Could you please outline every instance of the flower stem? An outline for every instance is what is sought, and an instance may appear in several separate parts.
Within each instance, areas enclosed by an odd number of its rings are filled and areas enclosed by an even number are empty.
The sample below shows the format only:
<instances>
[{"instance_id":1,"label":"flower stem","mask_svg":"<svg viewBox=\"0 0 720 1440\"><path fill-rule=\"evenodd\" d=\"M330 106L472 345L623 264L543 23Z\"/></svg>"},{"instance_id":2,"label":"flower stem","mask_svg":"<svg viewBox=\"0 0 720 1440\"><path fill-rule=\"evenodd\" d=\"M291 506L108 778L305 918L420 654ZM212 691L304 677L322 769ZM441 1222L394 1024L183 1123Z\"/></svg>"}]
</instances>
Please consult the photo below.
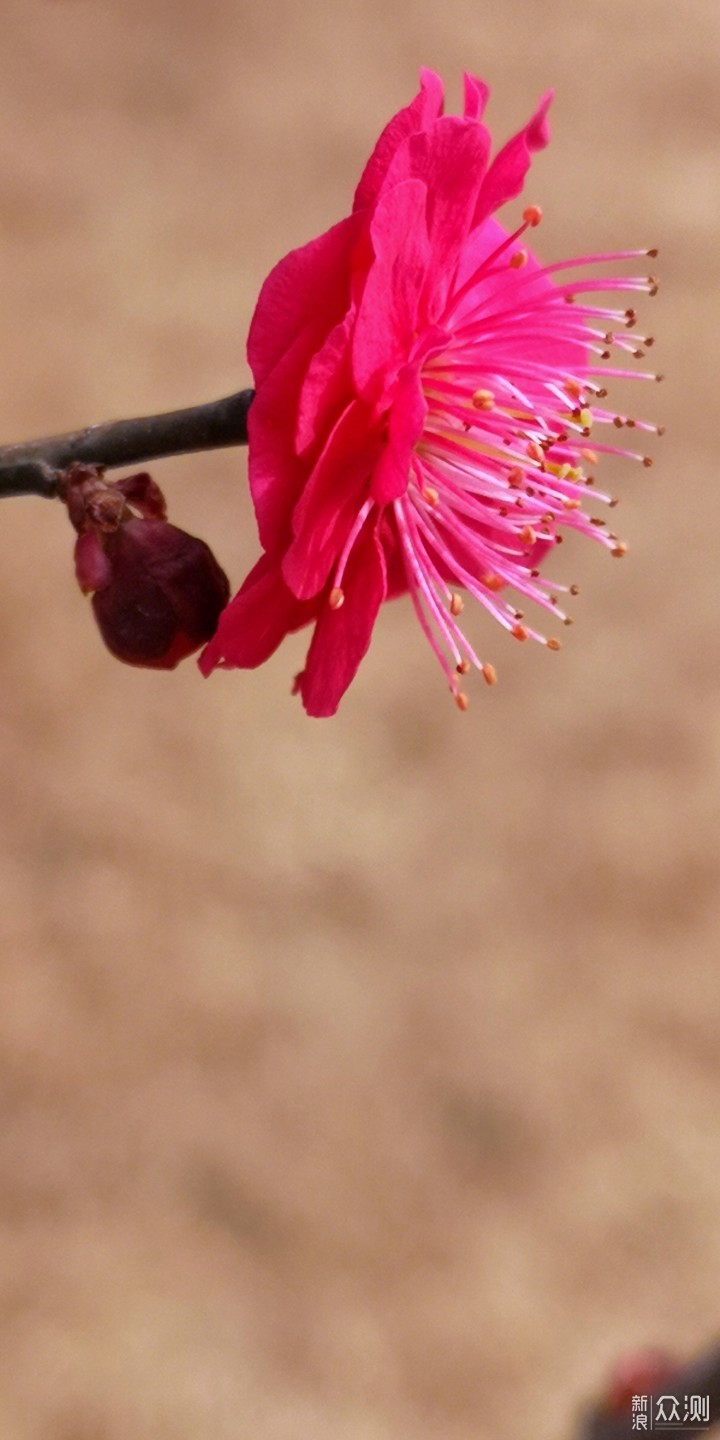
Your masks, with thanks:
<instances>
[{"instance_id":1,"label":"flower stem","mask_svg":"<svg viewBox=\"0 0 720 1440\"><path fill-rule=\"evenodd\" d=\"M31 494L51 498L56 497L58 480L72 461L108 468L137 465L156 458L247 444L247 413L255 391L248 389L216 401L162 414L109 422L38 440L0 447L0 497Z\"/></svg>"}]
</instances>

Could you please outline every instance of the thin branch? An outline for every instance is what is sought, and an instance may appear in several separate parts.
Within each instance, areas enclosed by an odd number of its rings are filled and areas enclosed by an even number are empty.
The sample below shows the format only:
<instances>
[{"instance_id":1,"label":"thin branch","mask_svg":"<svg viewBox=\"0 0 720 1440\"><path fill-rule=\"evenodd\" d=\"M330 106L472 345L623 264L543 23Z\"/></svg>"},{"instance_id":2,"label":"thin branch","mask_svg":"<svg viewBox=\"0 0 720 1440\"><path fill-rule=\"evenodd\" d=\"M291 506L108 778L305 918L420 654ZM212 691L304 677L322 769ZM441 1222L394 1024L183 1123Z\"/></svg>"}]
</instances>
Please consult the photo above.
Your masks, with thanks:
<instances>
[{"instance_id":1,"label":"thin branch","mask_svg":"<svg viewBox=\"0 0 720 1440\"><path fill-rule=\"evenodd\" d=\"M716 1345L678 1369L662 1388L662 1393L679 1398L679 1413L682 1421L684 1396L709 1397L709 1424L685 1423L674 1427L674 1432L686 1440L706 1435L720 1424L720 1346ZM634 1427L631 1414L620 1415L611 1413L599 1404L583 1416L575 1440L637 1440L640 1428L636 1419ZM655 1433L649 1416L647 1430ZM667 1428L660 1424L659 1429Z\"/></svg>"},{"instance_id":2,"label":"thin branch","mask_svg":"<svg viewBox=\"0 0 720 1440\"><path fill-rule=\"evenodd\" d=\"M220 400L163 414L99 424L77 431L29 442L0 447L0 497L29 494L52 498L57 494L57 482L64 470L74 461L108 468L137 465L162 457L247 444L247 413L254 394L253 390L245 390Z\"/></svg>"}]
</instances>

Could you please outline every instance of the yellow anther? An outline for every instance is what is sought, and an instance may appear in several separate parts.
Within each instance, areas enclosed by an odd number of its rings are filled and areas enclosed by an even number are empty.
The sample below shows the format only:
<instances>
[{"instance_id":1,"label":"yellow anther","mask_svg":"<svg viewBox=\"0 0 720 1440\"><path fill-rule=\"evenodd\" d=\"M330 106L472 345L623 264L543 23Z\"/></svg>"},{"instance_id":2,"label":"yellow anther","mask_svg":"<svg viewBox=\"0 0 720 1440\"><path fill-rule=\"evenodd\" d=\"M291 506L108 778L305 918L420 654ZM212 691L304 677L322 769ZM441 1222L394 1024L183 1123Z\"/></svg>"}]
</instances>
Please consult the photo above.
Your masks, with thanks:
<instances>
[{"instance_id":1,"label":"yellow anther","mask_svg":"<svg viewBox=\"0 0 720 1440\"><path fill-rule=\"evenodd\" d=\"M479 389L472 395L472 403L474 408L485 411L493 410L495 401L493 392L487 389Z\"/></svg>"},{"instance_id":2,"label":"yellow anther","mask_svg":"<svg viewBox=\"0 0 720 1440\"><path fill-rule=\"evenodd\" d=\"M345 598L343 590L338 587L334 587L330 592L328 598L329 607L333 610L338 610L344 603Z\"/></svg>"},{"instance_id":3,"label":"yellow anther","mask_svg":"<svg viewBox=\"0 0 720 1440\"><path fill-rule=\"evenodd\" d=\"M591 465L596 465L598 462L598 456L597 452L584 446L580 451L581 458Z\"/></svg>"},{"instance_id":4,"label":"yellow anther","mask_svg":"<svg viewBox=\"0 0 720 1440\"><path fill-rule=\"evenodd\" d=\"M456 591L451 594L450 604L449 608L451 613L455 617L462 613L464 607L464 603L462 597Z\"/></svg>"},{"instance_id":5,"label":"yellow anther","mask_svg":"<svg viewBox=\"0 0 720 1440\"><path fill-rule=\"evenodd\" d=\"M426 502L429 505L434 508L439 504L439 493L434 487L426 486L421 491L422 497Z\"/></svg>"},{"instance_id":6,"label":"yellow anther","mask_svg":"<svg viewBox=\"0 0 720 1440\"><path fill-rule=\"evenodd\" d=\"M581 410L579 418L583 429L587 430L591 428L593 423L593 418L591 410L587 407L585 407Z\"/></svg>"}]
</instances>

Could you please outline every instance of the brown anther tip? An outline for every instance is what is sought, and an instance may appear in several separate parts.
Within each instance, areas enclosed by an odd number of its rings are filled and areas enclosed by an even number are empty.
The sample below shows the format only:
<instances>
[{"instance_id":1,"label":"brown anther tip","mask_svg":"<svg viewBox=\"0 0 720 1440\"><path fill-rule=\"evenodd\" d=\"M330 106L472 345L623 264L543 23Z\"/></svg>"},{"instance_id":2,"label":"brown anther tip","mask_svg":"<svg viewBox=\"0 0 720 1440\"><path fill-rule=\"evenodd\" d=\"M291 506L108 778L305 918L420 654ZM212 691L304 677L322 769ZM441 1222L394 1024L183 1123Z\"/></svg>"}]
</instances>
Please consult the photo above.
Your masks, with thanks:
<instances>
[{"instance_id":1,"label":"brown anther tip","mask_svg":"<svg viewBox=\"0 0 720 1440\"><path fill-rule=\"evenodd\" d=\"M646 251L646 255L651 258L656 258L659 254L659 250L656 246Z\"/></svg>"},{"instance_id":2,"label":"brown anther tip","mask_svg":"<svg viewBox=\"0 0 720 1440\"><path fill-rule=\"evenodd\" d=\"M571 584L569 588L569 593L573 596L579 595L580 591L580 587L576 584Z\"/></svg>"},{"instance_id":3,"label":"brown anther tip","mask_svg":"<svg viewBox=\"0 0 720 1440\"><path fill-rule=\"evenodd\" d=\"M513 637L522 642L526 641L528 637L527 631L523 625L517 622L512 628L511 633Z\"/></svg>"},{"instance_id":4,"label":"brown anther tip","mask_svg":"<svg viewBox=\"0 0 720 1440\"><path fill-rule=\"evenodd\" d=\"M485 683L491 686L497 684L497 673L495 667L491 664L484 664L481 671Z\"/></svg>"},{"instance_id":5,"label":"brown anther tip","mask_svg":"<svg viewBox=\"0 0 720 1440\"><path fill-rule=\"evenodd\" d=\"M655 344L655 336L648 336L643 339L643 344L648 348Z\"/></svg>"},{"instance_id":6,"label":"brown anther tip","mask_svg":"<svg viewBox=\"0 0 720 1440\"><path fill-rule=\"evenodd\" d=\"M463 658L456 666L456 672L461 675L467 674L470 670L471 666L469 660Z\"/></svg>"},{"instance_id":7,"label":"brown anther tip","mask_svg":"<svg viewBox=\"0 0 720 1440\"><path fill-rule=\"evenodd\" d=\"M618 542L613 548L611 552L612 555L617 558L621 558L626 555L628 548L627 544L624 542Z\"/></svg>"},{"instance_id":8,"label":"brown anther tip","mask_svg":"<svg viewBox=\"0 0 720 1440\"><path fill-rule=\"evenodd\" d=\"M642 460L643 466L646 468L651 468L653 464L653 459L649 456L644 456Z\"/></svg>"},{"instance_id":9,"label":"brown anther tip","mask_svg":"<svg viewBox=\"0 0 720 1440\"><path fill-rule=\"evenodd\" d=\"M613 417L613 425L617 428L623 428L625 422L621 416L617 415Z\"/></svg>"},{"instance_id":10,"label":"brown anther tip","mask_svg":"<svg viewBox=\"0 0 720 1440\"><path fill-rule=\"evenodd\" d=\"M455 617L462 613L464 606L463 598L457 592L453 592L451 595L449 608L451 613Z\"/></svg>"},{"instance_id":11,"label":"brown anther tip","mask_svg":"<svg viewBox=\"0 0 720 1440\"><path fill-rule=\"evenodd\" d=\"M551 637L547 639L546 644L547 648L553 651L558 651L561 647L561 642L557 638Z\"/></svg>"},{"instance_id":12,"label":"brown anther tip","mask_svg":"<svg viewBox=\"0 0 720 1440\"><path fill-rule=\"evenodd\" d=\"M514 252L509 261L510 267L516 269L523 268L527 261L528 258L526 250L521 249L515 252Z\"/></svg>"},{"instance_id":13,"label":"brown anther tip","mask_svg":"<svg viewBox=\"0 0 720 1440\"><path fill-rule=\"evenodd\" d=\"M424 486L421 492L423 498L427 504L434 508L439 504L439 493L434 487L428 486Z\"/></svg>"},{"instance_id":14,"label":"brown anther tip","mask_svg":"<svg viewBox=\"0 0 720 1440\"><path fill-rule=\"evenodd\" d=\"M564 542L564 538L561 534L557 534L554 538L555 544L559 545Z\"/></svg>"},{"instance_id":15,"label":"brown anther tip","mask_svg":"<svg viewBox=\"0 0 720 1440\"><path fill-rule=\"evenodd\" d=\"M590 517L590 523L597 527L604 527L606 522L603 518L599 517Z\"/></svg>"},{"instance_id":16,"label":"brown anther tip","mask_svg":"<svg viewBox=\"0 0 720 1440\"><path fill-rule=\"evenodd\" d=\"M661 383L665 378L664 374L660 373L656 374L654 378L657 383Z\"/></svg>"},{"instance_id":17,"label":"brown anther tip","mask_svg":"<svg viewBox=\"0 0 720 1440\"><path fill-rule=\"evenodd\" d=\"M574 622L573 617L567 616L563 620L564 626L571 626Z\"/></svg>"},{"instance_id":18,"label":"brown anther tip","mask_svg":"<svg viewBox=\"0 0 720 1440\"><path fill-rule=\"evenodd\" d=\"M644 358L646 352L639 348L635 348L632 352L634 358Z\"/></svg>"},{"instance_id":19,"label":"brown anther tip","mask_svg":"<svg viewBox=\"0 0 720 1440\"><path fill-rule=\"evenodd\" d=\"M656 427L656 432L659 437L665 436L666 431L666 427L663 425Z\"/></svg>"},{"instance_id":20,"label":"brown anther tip","mask_svg":"<svg viewBox=\"0 0 720 1440\"><path fill-rule=\"evenodd\" d=\"M529 205L523 212L523 219L530 227L534 228L541 222L543 213L541 208L536 205Z\"/></svg>"},{"instance_id":21,"label":"brown anther tip","mask_svg":"<svg viewBox=\"0 0 720 1440\"><path fill-rule=\"evenodd\" d=\"M609 349L605 349L599 352L600 359L605 360L609 359L611 353Z\"/></svg>"},{"instance_id":22,"label":"brown anther tip","mask_svg":"<svg viewBox=\"0 0 720 1440\"><path fill-rule=\"evenodd\" d=\"M454 696L455 704L459 710L464 712L467 711L470 702L468 697L463 691L455 691Z\"/></svg>"},{"instance_id":23,"label":"brown anther tip","mask_svg":"<svg viewBox=\"0 0 720 1440\"><path fill-rule=\"evenodd\" d=\"M344 603L345 598L343 590L338 587L334 587L330 592L328 596L328 605L333 610L338 610Z\"/></svg>"},{"instance_id":24,"label":"brown anther tip","mask_svg":"<svg viewBox=\"0 0 720 1440\"><path fill-rule=\"evenodd\" d=\"M598 398L606 398L608 394L607 388L603 387L597 390L596 394Z\"/></svg>"},{"instance_id":25,"label":"brown anther tip","mask_svg":"<svg viewBox=\"0 0 720 1440\"><path fill-rule=\"evenodd\" d=\"M531 578L535 579L539 578L540 571L536 569L532 569L530 573Z\"/></svg>"}]
</instances>

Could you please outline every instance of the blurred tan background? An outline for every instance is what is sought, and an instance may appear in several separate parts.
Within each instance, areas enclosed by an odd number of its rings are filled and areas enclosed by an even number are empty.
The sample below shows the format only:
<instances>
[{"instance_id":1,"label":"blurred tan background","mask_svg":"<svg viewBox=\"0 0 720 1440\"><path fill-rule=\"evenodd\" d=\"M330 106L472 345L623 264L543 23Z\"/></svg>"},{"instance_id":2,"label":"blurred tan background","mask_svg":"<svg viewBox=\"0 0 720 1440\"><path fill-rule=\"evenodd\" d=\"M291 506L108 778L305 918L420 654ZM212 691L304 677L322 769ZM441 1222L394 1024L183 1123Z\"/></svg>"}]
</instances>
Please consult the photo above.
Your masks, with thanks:
<instances>
[{"instance_id":1,"label":"blurred tan background","mask_svg":"<svg viewBox=\"0 0 720 1440\"><path fill-rule=\"evenodd\" d=\"M618 1351L652 1340L689 1353L716 1333L720 1308L720 682L718 678L720 493L716 477L717 270L720 7L716 0L505 1L504 5L386 1L3 0L0 102L0 433L6 441L216 397L249 383L243 347L256 292L274 261L342 216L381 124L413 95L420 63L442 71L455 108L464 65L493 83L492 128L500 141L525 120L546 85L557 86L552 149L537 160L526 196L546 209L537 247L547 259L604 247L660 244L663 293L643 311L667 385L636 389L632 402L669 426L652 469L609 467L631 553L621 567L590 545L566 546L560 576L582 582L575 627L557 658L484 632L502 684L474 689L470 713L457 714L406 602L386 609L368 659L335 721L308 721L288 691L306 641L297 636L261 672L200 678L192 661L171 677L122 668L103 651L71 573L72 533L58 506L30 498L3 502L0 548L1 737L0 968L0 1437L19 1440L562 1440ZM241 452L157 464L176 522L205 535L237 584L257 552Z\"/></svg>"}]
</instances>

